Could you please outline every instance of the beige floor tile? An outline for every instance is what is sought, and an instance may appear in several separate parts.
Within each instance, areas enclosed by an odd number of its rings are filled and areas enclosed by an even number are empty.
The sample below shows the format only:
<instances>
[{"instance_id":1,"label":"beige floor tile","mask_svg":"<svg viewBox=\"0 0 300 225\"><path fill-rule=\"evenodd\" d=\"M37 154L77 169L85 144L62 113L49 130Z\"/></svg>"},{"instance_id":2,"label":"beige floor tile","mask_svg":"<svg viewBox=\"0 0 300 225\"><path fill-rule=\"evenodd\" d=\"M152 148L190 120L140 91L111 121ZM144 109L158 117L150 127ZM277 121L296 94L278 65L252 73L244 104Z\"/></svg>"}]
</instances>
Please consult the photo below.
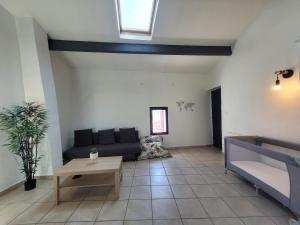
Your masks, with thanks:
<instances>
[{"instance_id":1,"label":"beige floor tile","mask_svg":"<svg viewBox=\"0 0 300 225\"><path fill-rule=\"evenodd\" d=\"M158 176L162 176L166 175L164 168L153 168L155 169L150 169L150 175L153 176L157 175Z\"/></svg>"},{"instance_id":2,"label":"beige floor tile","mask_svg":"<svg viewBox=\"0 0 300 225\"><path fill-rule=\"evenodd\" d=\"M244 223L238 218L215 218L211 219L213 220L214 225L244 225Z\"/></svg>"},{"instance_id":3,"label":"beige floor tile","mask_svg":"<svg viewBox=\"0 0 300 225\"><path fill-rule=\"evenodd\" d=\"M155 200L152 200L153 215L153 219L175 219L180 218L180 215L177 208L176 203L174 199L159 199Z\"/></svg>"},{"instance_id":4,"label":"beige floor tile","mask_svg":"<svg viewBox=\"0 0 300 225\"><path fill-rule=\"evenodd\" d=\"M120 186L125 187L127 187L130 186L128 187L132 186L133 181L133 177L123 177L123 179L120 184Z\"/></svg>"},{"instance_id":5,"label":"beige floor tile","mask_svg":"<svg viewBox=\"0 0 300 225\"><path fill-rule=\"evenodd\" d=\"M204 174L202 175L207 174L213 174L213 171L212 171L207 167L206 166L204 167L195 168L196 172L199 174Z\"/></svg>"},{"instance_id":6,"label":"beige floor tile","mask_svg":"<svg viewBox=\"0 0 300 225\"><path fill-rule=\"evenodd\" d=\"M289 225L289 218L287 217L271 217L272 221L277 225Z\"/></svg>"},{"instance_id":7,"label":"beige floor tile","mask_svg":"<svg viewBox=\"0 0 300 225\"><path fill-rule=\"evenodd\" d=\"M107 220L112 220L110 221L117 220L123 220L125 216L127 204L128 201L127 200L124 200L120 201L106 201L103 206L96 220L98 221Z\"/></svg>"},{"instance_id":8,"label":"beige floor tile","mask_svg":"<svg viewBox=\"0 0 300 225\"><path fill-rule=\"evenodd\" d=\"M37 188L33 190L29 191L24 191L23 185L18 188L13 190L5 195L0 197L0 204L2 205L19 202L22 203L33 203L37 201L49 192L49 190L47 189L41 188ZM37 184L38 185L39 181Z\"/></svg>"},{"instance_id":9,"label":"beige floor tile","mask_svg":"<svg viewBox=\"0 0 300 225\"><path fill-rule=\"evenodd\" d=\"M8 204L5 208L0 211L0 225L5 225L12 221L14 219L19 215L26 209L30 207L30 204L26 203L10 203L12 204Z\"/></svg>"},{"instance_id":10,"label":"beige floor tile","mask_svg":"<svg viewBox=\"0 0 300 225\"><path fill-rule=\"evenodd\" d=\"M87 201L91 200L92 201L103 201L107 199L110 192L111 192L112 188L108 187L95 187L93 188L89 188L87 191L87 192L84 197L84 200Z\"/></svg>"},{"instance_id":11,"label":"beige floor tile","mask_svg":"<svg viewBox=\"0 0 300 225\"><path fill-rule=\"evenodd\" d=\"M12 224L26 224L37 223L54 207L52 203L36 203L32 205L21 214L15 219L10 223Z\"/></svg>"},{"instance_id":12,"label":"beige floor tile","mask_svg":"<svg viewBox=\"0 0 300 225\"><path fill-rule=\"evenodd\" d=\"M37 223L39 224L35 224L38 225L65 225L65 223ZM77 225L78 225L78 224L77 223Z\"/></svg>"},{"instance_id":13,"label":"beige floor tile","mask_svg":"<svg viewBox=\"0 0 300 225\"><path fill-rule=\"evenodd\" d=\"M208 184L220 184L224 183L224 181L220 179L217 175L213 174L204 174L202 175L205 180Z\"/></svg>"},{"instance_id":14,"label":"beige floor tile","mask_svg":"<svg viewBox=\"0 0 300 225\"><path fill-rule=\"evenodd\" d=\"M136 168L135 171L134 176L149 176L150 174L150 170L148 169L143 169L145 168L139 169L141 168Z\"/></svg>"},{"instance_id":15,"label":"beige floor tile","mask_svg":"<svg viewBox=\"0 0 300 225\"><path fill-rule=\"evenodd\" d=\"M253 206L261 210L262 213L267 216L287 216L287 212L280 207L279 206L277 202L275 204L275 199L273 202L263 197L249 197L248 200Z\"/></svg>"},{"instance_id":16,"label":"beige floor tile","mask_svg":"<svg viewBox=\"0 0 300 225\"><path fill-rule=\"evenodd\" d=\"M168 176L168 180L170 185L181 184L187 184L187 182L184 176L180 175L171 175L173 176Z\"/></svg>"},{"instance_id":17,"label":"beige floor tile","mask_svg":"<svg viewBox=\"0 0 300 225\"><path fill-rule=\"evenodd\" d=\"M171 187L175 198L194 198L196 197L192 190L190 186L186 185L172 185Z\"/></svg>"},{"instance_id":18,"label":"beige floor tile","mask_svg":"<svg viewBox=\"0 0 300 225\"><path fill-rule=\"evenodd\" d=\"M151 185L169 185L169 183L167 177L168 176L151 176Z\"/></svg>"},{"instance_id":19,"label":"beige floor tile","mask_svg":"<svg viewBox=\"0 0 300 225\"><path fill-rule=\"evenodd\" d=\"M75 211L79 204L79 202L63 202L51 209L47 215L41 220L42 223L53 222L64 222L68 221L68 220L74 211Z\"/></svg>"},{"instance_id":20,"label":"beige floor tile","mask_svg":"<svg viewBox=\"0 0 300 225\"><path fill-rule=\"evenodd\" d=\"M64 224L67 225L92 225L95 223L93 222L84 222L80 221L82 222L76 221L78 222L68 222Z\"/></svg>"},{"instance_id":21,"label":"beige floor tile","mask_svg":"<svg viewBox=\"0 0 300 225\"><path fill-rule=\"evenodd\" d=\"M123 221L104 221L102 222L97 222L93 225L123 225Z\"/></svg>"},{"instance_id":22,"label":"beige floor tile","mask_svg":"<svg viewBox=\"0 0 300 225\"><path fill-rule=\"evenodd\" d=\"M152 199L156 199L169 198L173 198L173 194L171 189L170 186L151 186Z\"/></svg>"},{"instance_id":23,"label":"beige floor tile","mask_svg":"<svg viewBox=\"0 0 300 225\"><path fill-rule=\"evenodd\" d=\"M123 162L123 168L126 169L134 169L135 167L136 162L132 161L127 161L129 162Z\"/></svg>"},{"instance_id":24,"label":"beige floor tile","mask_svg":"<svg viewBox=\"0 0 300 225\"><path fill-rule=\"evenodd\" d=\"M174 220L155 220L153 221L153 225L183 225L182 221L179 219L174 219L176 220L172 219Z\"/></svg>"},{"instance_id":25,"label":"beige floor tile","mask_svg":"<svg viewBox=\"0 0 300 225\"><path fill-rule=\"evenodd\" d=\"M232 188L240 194L240 196L246 197L247 196L256 196L256 192L254 186L251 184L245 183L242 183L238 184L232 184Z\"/></svg>"},{"instance_id":26,"label":"beige floor tile","mask_svg":"<svg viewBox=\"0 0 300 225\"><path fill-rule=\"evenodd\" d=\"M48 192L48 193L44 195L35 202L37 203L50 203L54 204L54 199L52 191Z\"/></svg>"},{"instance_id":27,"label":"beige floor tile","mask_svg":"<svg viewBox=\"0 0 300 225\"><path fill-rule=\"evenodd\" d=\"M208 217L205 212L203 208L198 199L176 199L176 202L182 219L183 218L206 218Z\"/></svg>"},{"instance_id":28,"label":"beige floor tile","mask_svg":"<svg viewBox=\"0 0 300 225\"><path fill-rule=\"evenodd\" d=\"M207 183L204 178L200 175L185 175L185 177L187 181L187 183L192 185L201 184L207 184Z\"/></svg>"},{"instance_id":29,"label":"beige floor tile","mask_svg":"<svg viewBox=\"0 0 300 225\"><path fill-rule=\"evenodd\" d=\"M136 176L133 178L133 182L132 184L133 186L137 186L144 185L142 186L149 185L150 185L150 176Z\"/></svg>"},{"instance_id":30,"label":"beige floor tile","mask_svg":"<svg viewBox=\"0 0 300 225\"><path fill-rule=\"evenodd\" d=\"M161 160L151 160L150 163L150 169L161 168L163 168L163 164L162 164Z\"/></svg>"},{"instance_id":31,"label":"beige floor tile","mask_svg":"<svg viewBox=\"0 0 300 225\"><path fill-rule=\"evenodd\" d=\"M222 199L218 198L201 198L200 200L205 210L209 215L211 217L236 217L236 216L233 212L226 204Z\"/></svg>"},{"instance_id":32,"label":"beige floor tile","mask_svg":"<svg viewBox=\"0 0 300 225\"><path fill-rule=\"evenodd\" d=\"M151 191L150 186L134 186L131 188L130 199L151 199Z\"/></svg>"},{"instance_id":33,"label":"beige floor tile","mask_svg":"<svg viewBox=\"0 0 300 225\"><path fill-rule=\"evenodd\" d=\"M122 173L123 171L123 176L133 176L134 174L134 169L123 169Z\"/></svg>"},{"instance_id":34,"label":"beige floor tile","mask_svg":"<svg viewBox=\"0 0 300 225\"><path fill-rule=\"evenodd\" d=\"M120 187L119 195L119 199L117 200L128 200L130 196L131 188L132 187ZM107 198L108 201L114 201L115 199L115 190L112 188Z\"/></svg>"},{"instance_id":35,"label":"beige floor tile","mask_svg":"<svg viewBox=\"0 0 300 225\"><path fill-rule=\"evenodd\" d=\"M246 198L238 197L234 197L230 198L224 198L225 201L234 212L240 217L263 216L263 213L249 202Z\"/></svg>"},{"instance_id":36,"label":"beige floor tile","mask_svg":"<svg viewBox=\"0 0 300 225\"><path fill-rule=\"evenodd\" d=\"M181 169L179 168L173 168L167 167L166 169L165 167L166 174L169 175L181 175Z\"/></svg>"},{"instance_id":37,"label":"beige floor tile","mask_svg":"<svg viewBox=\"0 0 300 225\"><path fill-rule=\"evenodd\" d=\"M147 220L152 219L152 213L151 204L151 200L129 200L126 214L125 219L126 220Z\"/></svg>"},{"instance_id":38,"label":"beige floor tile","mask_svg":"<svg viewBox=\"0 0 300 225\"><path fill-rule=\"evenodd\" d=\"M219 197L237 197L241 195L231 187L233 186L229 184L213 184L212 187L215 191Z\"/></svg>"},{"instance_id":39,"label":"beige floor tile","mask_svg":"<svg viewBox=\"0 0 300 225\"><path fill-rule=\"evenodd\" d=\"M212 185L193 185L191 186L193 191L198 198L213 197L217 197L217 193L215 192L211 186Z\"/></svg>"},{"instance_id":40,"label":"beige floor tile","mask_svg":"<svg viewBox=\"0 0 300 225\"><path fill-rule=\"evenodd\" d=\"M243 221L245 225L276 225L270 218L262 217L249 217L247 218L242 218Z\"/></svg>"},{"instance_id":41,"label":"beige floor tile","mask_svg":"<svg viewBox=\"0 0 300 225\"><path fill-rule=\"evenodd\" d=\"M77 188L71 187L73 188L64 188L60 189L60 201L64 202L77 201L75 202L84 200L87 195L89 191L89 188Z\"/></svg>"},{"instance_id":42,"label":"beige floor tile","mask_svg":"<svg viewBox=\"0 0 300 225\"><path fill-rule=\"evenodd\" d=\"M97 216L99 213L104 203L103 201L84 201L82 202L81 202L78 208L77 208L69 219L69 221L95 221Z\"/></svg>"},{"instance_id":43,"label":"beige floor tile","mask_svg":"<svg viewBox=\"0 0 300 225\"><path fill-rule=\"evenodd\" d=\"M186 225L213 225L211 221L208 219L183 219L183 224Z\"/></svg>"},{"instance_id":44,"label":"beige floor tile","mask_svg":"<svg viewBox=\"0 0 300 225\"><path fill-rule=\"evenodd\" d=\"M191 167L186 167L188 168L181 168L180 171L181 169L181 174L188 175L194 175L198 174L196 170L195 169Z\"/></svg>"},{"instance_id":45,"label":"beige floor tile","mask_svg":"<svg viewBox=\"0 0 300 225\"><path fill-rule=\"evenodd\" d=\"M243 179L242 181L238 176L234 176L228 173L229 174L217 174L217 177L221 180L222 180L226 183L232 184L236 184L243 183Z\"/></svg>"},{"instance_id":46,"label":"beige floor tile","mask_svg":"<svg viewBox=\"0 0 300 225\"><path fill-rule=\"evenodd\" d=\"M152 220L140 220L136 221L124 221L124 225L153 225L152 222Z\"/></svg>"}]
</instances>

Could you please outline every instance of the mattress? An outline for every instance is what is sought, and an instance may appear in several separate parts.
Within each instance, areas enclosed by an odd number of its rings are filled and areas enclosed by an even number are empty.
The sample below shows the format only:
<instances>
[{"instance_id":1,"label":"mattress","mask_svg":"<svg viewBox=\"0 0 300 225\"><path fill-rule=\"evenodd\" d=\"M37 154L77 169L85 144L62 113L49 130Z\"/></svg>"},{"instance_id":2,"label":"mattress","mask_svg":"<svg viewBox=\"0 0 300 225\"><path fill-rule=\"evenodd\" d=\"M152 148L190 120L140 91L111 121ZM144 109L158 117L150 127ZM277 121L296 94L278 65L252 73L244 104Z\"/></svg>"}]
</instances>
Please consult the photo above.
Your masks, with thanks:
<instances>
[{"instance_id":1,"label":"mattress","mask_svg":"<svg viewBox=\"0 0 300 225\"><path fill-rule=\"evenodd\" d=\"M290 181L288 172L271 166L260 162L254 161L231 161L231 165L232 164L237 167L244 171L260 180L266 184L270 186L284 195L288 198L290 197Z\"/></svg>"}]
</instances>

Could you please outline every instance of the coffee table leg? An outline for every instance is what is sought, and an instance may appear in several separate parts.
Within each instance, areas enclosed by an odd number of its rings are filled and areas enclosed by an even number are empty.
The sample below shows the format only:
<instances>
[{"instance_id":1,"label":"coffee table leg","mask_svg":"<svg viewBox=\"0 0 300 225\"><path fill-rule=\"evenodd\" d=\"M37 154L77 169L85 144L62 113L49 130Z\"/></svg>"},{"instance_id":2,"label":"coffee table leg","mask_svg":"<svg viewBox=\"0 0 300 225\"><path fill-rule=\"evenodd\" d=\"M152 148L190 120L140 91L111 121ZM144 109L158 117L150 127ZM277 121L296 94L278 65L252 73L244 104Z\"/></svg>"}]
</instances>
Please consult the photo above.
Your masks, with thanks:
<instances>
[{"instance_id":1,"label":"coffee table leg","mask_svg":"<svg viewBox=\"0 0 300 225\"><path fill-rule=\"evenodd\" d=\"M122 182L123 178L123 171L122 162L121 164L120 172L121 176L120 179Z\"/></svg>"},{"instance_id":2,"label":"coffee table leg","mask_svg":"<svg viewBox=\"0 0 300 225\"><path fill-rule=\"evenodd\" d=\"M120 181L120 173L118 169L116 172L115 170L115 200L118 200L119 198Z\"/></svg>"},{"instance_id":3,"label":"coffee table leg","mask_svg":"<svg viewBox=\"0 0 300 225\"><path fill-rule=\"evenodd\" d=\"M59 203L59 199L60 195L59 197L60 193L59 186L60 181L59 176L53 176L53 181L54 187L53 191L54 197L54 201L55 205L58 205Z\"/></svg>"}]
</instances>

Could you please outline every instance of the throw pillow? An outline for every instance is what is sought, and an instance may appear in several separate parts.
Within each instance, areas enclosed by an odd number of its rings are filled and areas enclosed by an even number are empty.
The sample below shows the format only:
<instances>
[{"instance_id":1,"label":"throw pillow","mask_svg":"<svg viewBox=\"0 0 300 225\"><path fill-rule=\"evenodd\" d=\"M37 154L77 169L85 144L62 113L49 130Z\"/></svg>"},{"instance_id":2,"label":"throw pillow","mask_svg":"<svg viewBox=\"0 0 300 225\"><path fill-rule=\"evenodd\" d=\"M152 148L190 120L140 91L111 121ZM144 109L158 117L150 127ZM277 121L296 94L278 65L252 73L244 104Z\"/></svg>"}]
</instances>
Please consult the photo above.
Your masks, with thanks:
<instances>
[{"instance_id":1,"label":"throw pillow","mask_svg":"<svg viewBox=\"0 0 300 225\"><path fill-rule=\"evenodd\" d=\"M75 139L74 143L75 147L85 146L92 145L93 137L92 133L92 129L87 129L83 130L75 130L74 133L74 139Z\"/></svg>"},{"instance_id":2,"label":"throw pillow","mask_svg":"<svg viewBox=\"0 0 300 225\"><path fill-rule=\"evenodd\" d=\"M104 145L109 144L114 144L115 142L115 138L114 129L108 129L106 130L102 130L98 131L99 143L100 144Z\"/></svg>"},{"instance_id":3,"label":"throw pillow","mask_svg":"<svg viewBox=\"0 0 300 225\"><path fill-rule=\"evenodd\" d=\"M136 142L136 135L135 128L128 128L126 129L120 129L120 143L132 143Z\"/></svg>"}]
</instances>

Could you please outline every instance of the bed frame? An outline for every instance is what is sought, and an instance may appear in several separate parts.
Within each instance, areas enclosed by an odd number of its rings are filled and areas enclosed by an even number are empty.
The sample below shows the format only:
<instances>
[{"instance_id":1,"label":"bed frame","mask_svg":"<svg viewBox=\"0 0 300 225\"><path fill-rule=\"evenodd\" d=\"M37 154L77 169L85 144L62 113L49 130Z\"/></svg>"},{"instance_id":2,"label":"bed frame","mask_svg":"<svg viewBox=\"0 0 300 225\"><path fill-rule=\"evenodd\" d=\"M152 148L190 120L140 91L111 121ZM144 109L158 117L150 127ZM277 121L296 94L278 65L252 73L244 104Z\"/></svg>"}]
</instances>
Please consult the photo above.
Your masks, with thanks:
<instances>
[{"instance_id":1,"label":"bed frame","mask_svg":"<svg viewBox=\"0 0 300 225\"><path fill-rule=\"evenodd\" d=\"M235 137L225 137L225 173L229 170L234 171L255 185L257 191L260 189L267 193L287 207L298 217L300 214L300 145L292 143L256 136L239 136Z\"/></svg>"}]
</instances>

